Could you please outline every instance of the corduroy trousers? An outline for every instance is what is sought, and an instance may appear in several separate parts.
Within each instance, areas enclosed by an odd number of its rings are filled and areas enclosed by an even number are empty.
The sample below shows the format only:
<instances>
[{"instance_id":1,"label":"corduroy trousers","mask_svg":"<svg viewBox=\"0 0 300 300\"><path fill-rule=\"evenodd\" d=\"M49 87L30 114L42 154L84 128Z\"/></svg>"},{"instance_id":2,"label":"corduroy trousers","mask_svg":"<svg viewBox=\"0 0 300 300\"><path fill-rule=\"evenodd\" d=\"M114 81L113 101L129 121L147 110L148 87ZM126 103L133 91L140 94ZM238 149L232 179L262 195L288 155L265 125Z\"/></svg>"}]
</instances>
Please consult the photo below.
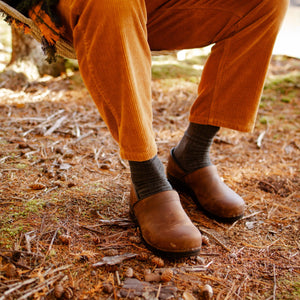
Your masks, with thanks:
<instances>
[{"instance_id":1,"label":"corduroy trousers","mask_svg":"<svg viewBox=\"0 0 300 300\"><path fill-rule=\"evenodd\" d=\"M152 124L151 73L151 50L167 50L197 48L214 44L210 55L205 65L198 88L198 96L191 108L189 120L194 123L214 125L247 132L252 130L254 125L260 98L274 43L288 5L288 0L104 0L59 0L58 11L66 29L66 37L72 41L77 54L80 70L85 83L112 135L119 145L121 155L125 160L142 161L152 158L157 152Z\"/></svg>"}]
</instances>

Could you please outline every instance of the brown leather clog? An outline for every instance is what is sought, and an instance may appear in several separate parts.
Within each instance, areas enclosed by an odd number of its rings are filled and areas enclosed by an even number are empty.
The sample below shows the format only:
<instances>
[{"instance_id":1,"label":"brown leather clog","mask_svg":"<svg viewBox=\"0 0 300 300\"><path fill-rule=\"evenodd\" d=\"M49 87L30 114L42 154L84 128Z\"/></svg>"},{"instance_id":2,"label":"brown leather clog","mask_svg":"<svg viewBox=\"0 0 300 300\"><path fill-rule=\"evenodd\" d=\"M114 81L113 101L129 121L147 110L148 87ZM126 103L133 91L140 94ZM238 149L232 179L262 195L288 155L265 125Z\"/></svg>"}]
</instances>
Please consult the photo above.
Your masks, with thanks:
<instances>
[{"instance_id":1,"label":"brown leather clog","mask_svg":"<svg viewBox=\"0 0 300 300\"><path fill-rule=\"evenodd\" d=\"M244 200L232 190L223 182L218 174L216 167L212 165L212 166L205 167L188 174L181 169L171 151L167 167L167 176L174 189L181 191L189 195L200 208L210 216L223 221L233 221L243 216L245 205Z\"/></svg>"},{"instance_id":2,"label":"brown leather clog","mask_svg":"<svg viewBox=\"0 0 300 300\"><path fill-rule=\"evenodd\" d=\"M174 257L180 257L196 255L200 251L202 242L201 234L199 231L193 224L181 206L179 195L176 191L166 191L158 193L141 200L137 199L136 193L133 187L131 188L130 201L131 213L136 220L140 228L141 234L146 244L150 247L152 251L160 255Z\"/></svg>"}]
</instances>

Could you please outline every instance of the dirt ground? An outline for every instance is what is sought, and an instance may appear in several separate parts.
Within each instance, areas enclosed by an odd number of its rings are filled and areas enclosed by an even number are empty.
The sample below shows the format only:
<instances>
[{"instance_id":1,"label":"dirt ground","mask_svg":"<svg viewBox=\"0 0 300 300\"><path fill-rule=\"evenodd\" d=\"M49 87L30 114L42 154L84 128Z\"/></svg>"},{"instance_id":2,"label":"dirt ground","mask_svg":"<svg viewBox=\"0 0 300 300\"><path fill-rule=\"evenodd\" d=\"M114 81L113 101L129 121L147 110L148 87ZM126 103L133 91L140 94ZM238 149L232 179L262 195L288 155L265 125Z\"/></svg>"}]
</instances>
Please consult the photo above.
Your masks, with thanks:
<instances>
[{"instance_id":1,"label":"dirt ground","mask_svg":"<svg viewBox=\"0 0 300 300\"><path fill-rule=\"evenodd\" d=\"M284 57L273 57L262 99L254 132L246 134L224 129L219 132L212 147L211 156L225 182L245 199L247 206L245 216L232 224L223 224L205 217L185 195L181 195L184 208L204 237L202 250L199 256L177 260L156 257L145 247L140 238L139 231L129 218L128 203L130 177L128 164L119 157L117 144L113 140L82 82L78 71L57 78L45 77L29 83L23 76L2 77L0 93L0 299L209 299L212 291L212 299L300 299L300 246L299 233L300 167L299 163L300 145L300 60ZM154 126L160 157L165 165L169 151L179 140L187 125L188 111L196 96L198 78L182 76L170 65L167 74L153 81Z\"/></svg>"}]
</instances>

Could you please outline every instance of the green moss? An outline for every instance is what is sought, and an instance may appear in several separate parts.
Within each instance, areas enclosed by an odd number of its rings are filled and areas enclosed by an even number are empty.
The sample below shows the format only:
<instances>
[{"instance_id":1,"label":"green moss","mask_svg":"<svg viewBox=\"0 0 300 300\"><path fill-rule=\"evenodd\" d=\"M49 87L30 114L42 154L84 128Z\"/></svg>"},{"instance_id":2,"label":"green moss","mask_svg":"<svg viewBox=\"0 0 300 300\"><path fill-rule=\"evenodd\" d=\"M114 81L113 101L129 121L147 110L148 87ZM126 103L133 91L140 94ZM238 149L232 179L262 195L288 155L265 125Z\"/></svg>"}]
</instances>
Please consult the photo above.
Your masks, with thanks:
<instances>
[{"instance_id":1,"label":"green moss","mask_svg":"<svg viewBox=\"0 0 300 300\"><path fill-rule=\"evenodd\" d=\"M17 167L15 168L22 170L26 168L28 166L25 164L20 163L14 166Z\"/></svg>"},{"instance_id":2,"label":"green moss","mask_svg":"<svg viewBox=\"0 0 300 300\"><path fill-rule=\"evenodd\" d=\"M278 285L279 286L281 286L281 291L285 291L286 292L277 293L276 298L277 299L300 299L300 276L296 276L292 279L287 279L279 280Z\"/></svg>"},{"instance_id":3,"label":"green moss","mask_svg":"<svg viewBox=\"0 0 300 300\"><path fill-rule=\"evenodd\" d=\"M152 68L152 77L153 79L172 78L184 78L188 80L192 77L193 78L198 76L201 72L197 70L192 66L181 64L177 64L176 63L172 64L154 65Z\"/></svg>"},{"instance_id":4,"label":"green moss","mask_svg":"<svg viewBox=\"0 0 300 300\"><path fill-rule=\"evenodd\" d=\"M41 211L45 204L43 200L41 199L34 199L27 201L25 204L25 211L28 213L35 213Z\"/></svg>"},{"instance_id":5,"label":"green moss","mask_svg":"<svg viewBox=\"0 0 300 300\"><path fill-rule=\"evenodd\" d=\"M282 102L286 103L290 103L292 99L287 97L283 97L279 100Z\"/></svg>"},{"instance_id":6,"label":"green moss","mask_svg":"<svg viewBox=\"0 0 300 300\"><path fill-rule=\"evenodd\" d=\"M267 117L263 116L259 119L259 123L261 124L265 124L264 125L269 123L269 121Z\"/></svg>"},{"instance_id":7,"label":"green moss","mask_svg":"<svg viewBox=\"0 0 300 300\"><path fill-rule=\"evenodd\" d=\"M203 67L206 60L208 56L202 55L198 55L192 56L191 53L186 56L190 57L182 61L177 59L176 53L168 55L152 56L152 77L154 80L161 79L172 79L181 78L187 81L195 82L199 82Z\"/></svg>"}]
</instances>

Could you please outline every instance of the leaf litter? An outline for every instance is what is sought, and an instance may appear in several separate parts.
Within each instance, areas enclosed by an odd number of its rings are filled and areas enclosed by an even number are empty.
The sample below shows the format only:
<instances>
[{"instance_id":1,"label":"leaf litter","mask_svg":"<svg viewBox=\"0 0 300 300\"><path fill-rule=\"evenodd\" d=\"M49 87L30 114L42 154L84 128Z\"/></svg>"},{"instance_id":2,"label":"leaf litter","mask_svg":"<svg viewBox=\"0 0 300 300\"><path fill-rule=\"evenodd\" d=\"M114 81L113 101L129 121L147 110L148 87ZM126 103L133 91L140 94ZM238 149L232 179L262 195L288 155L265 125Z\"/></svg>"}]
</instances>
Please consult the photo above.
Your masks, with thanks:
<instances>
[{"instance_id":1,"label":"leaf litter","mask_svg":"<svg viewBox=\"0 0 300 300\"><path fill-rule=\"evenodd\" d=\"M299 173L300 141L299 120L300 94L299 79L300 65L299 60L285 57L273 57L262 99L254 132L246 134L223 129L219 132L212 149L211 156L225 182L245 199L247 205L245 217L232 224L224 224L210 219L203 215L186 195L181 195L183 205L192 220L205 236L201 253L196 257L174 260L157 257L145 247L140 237L139 230L130 219L128 205L130 175L127 163L120 158L117 145L113 140L83 84L65 75L56 78L46 77L11 91L7 81L6 88L0 88L0 248L0 299L206 299L211 296L217 299L296 299L300 297L300 269L299 216L300 184ZM154 127L160 157L165 165L170 150L179 140L187 125L188 111L197 93L197 84L181 78L152 80Z\"/></svg>"}]
</instances>

